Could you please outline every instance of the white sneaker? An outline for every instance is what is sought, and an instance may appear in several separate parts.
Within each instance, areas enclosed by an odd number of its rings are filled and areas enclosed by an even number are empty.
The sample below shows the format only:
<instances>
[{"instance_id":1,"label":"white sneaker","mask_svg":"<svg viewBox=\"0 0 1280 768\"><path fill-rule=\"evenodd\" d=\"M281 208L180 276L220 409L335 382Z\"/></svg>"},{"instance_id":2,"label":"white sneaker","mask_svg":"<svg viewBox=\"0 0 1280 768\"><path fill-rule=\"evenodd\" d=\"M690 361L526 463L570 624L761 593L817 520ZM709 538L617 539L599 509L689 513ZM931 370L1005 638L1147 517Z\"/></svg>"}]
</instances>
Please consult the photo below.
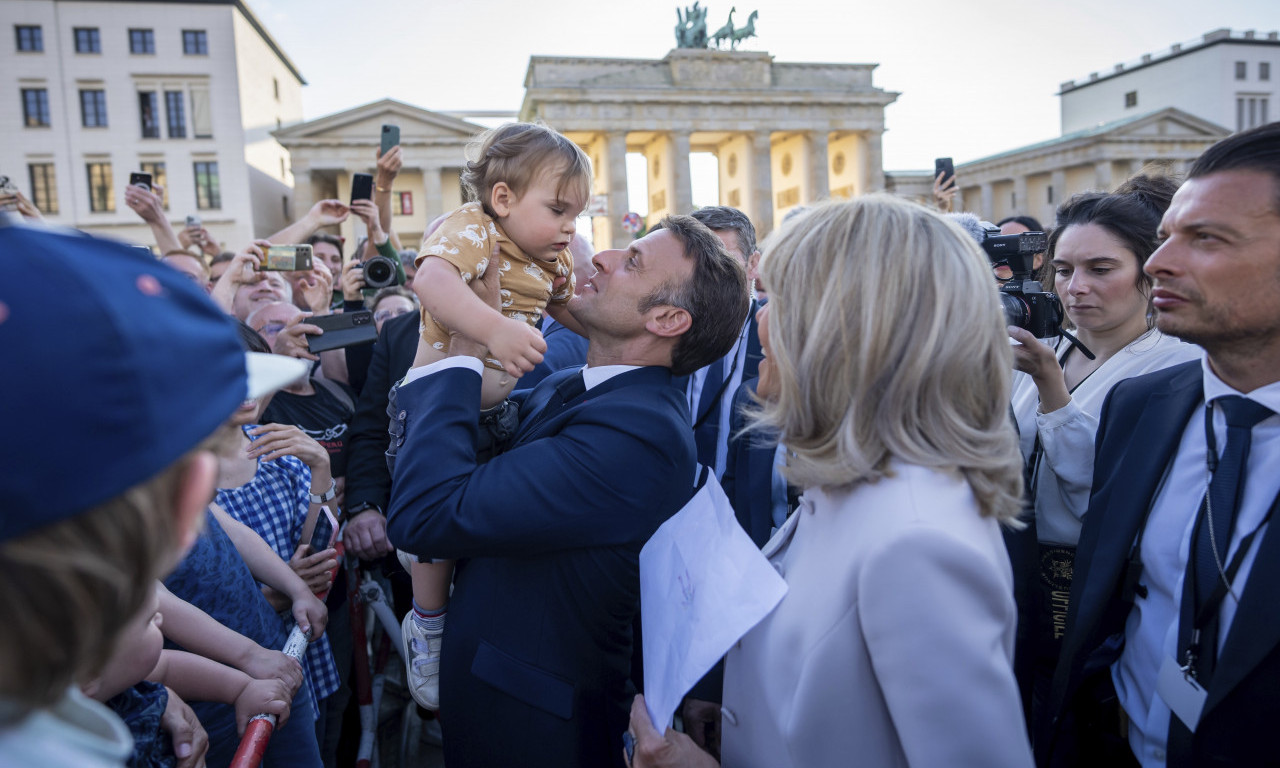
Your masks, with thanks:
<instances>
[{"instance_id":1,"label":"white sneaker","mask_svg":"<svg viewBox=\"0 0 1280 768\"><path fill-rule=\"evenodd\" d=\"M413 611L409 611L402 621L402 644L403 656L406 662L407 686L414 700L424 708L434 711L439 710L439 669L443 630L432 632L421 630L414 621Z\"/></svg>"}]
</instances>

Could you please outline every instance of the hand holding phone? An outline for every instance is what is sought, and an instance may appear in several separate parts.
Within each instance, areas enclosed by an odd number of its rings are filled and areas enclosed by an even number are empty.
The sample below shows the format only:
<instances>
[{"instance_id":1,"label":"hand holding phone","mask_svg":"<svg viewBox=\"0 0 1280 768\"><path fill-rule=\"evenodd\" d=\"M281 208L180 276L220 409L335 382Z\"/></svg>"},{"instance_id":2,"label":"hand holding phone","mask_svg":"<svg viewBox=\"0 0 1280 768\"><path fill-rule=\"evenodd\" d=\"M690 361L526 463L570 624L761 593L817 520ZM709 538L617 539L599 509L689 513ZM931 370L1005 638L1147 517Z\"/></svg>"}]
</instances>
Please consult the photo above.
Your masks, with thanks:
<instances>
[{"instance_id":1,"label":"hand holding phone","mask_svg":"<svg viewBox=\"0 0 1280 768\"><path fill-rule=\"evenodd\" d=\"M394 147L400 145L400 130L399 126L388 124L381 125L381 135L380 154L385 155Z\"/></svg>"},{"instance_id":2,"label":"hand holding phone","mask_svg":"<svg viewBox=\"0 0 1280 768\"><path fill-rule=\"evenodd\" d=\"M297 244L295 245L272 245L268 248L263 262L259 269L265 271L302 271L312 269L313 253L313 247L308 244Z\"/></svg>"},{"instance_id":3,"label":"hand holding phone","mask_svg":"<svg viewBox=\"0 0 1280 768\"><path fill-rule=\"evenodd\" d=\"M365 173L356 173L352 175L352 184L351 201L372 199L373 190L373 175Z\"/></svg>"},{"instance_id":4,"label":"hand holding phone","mask_svg":"<svg viewBox=\"0 0 1280 768\"><path fill-rule=\"evenodd\" d=\"M138 186L148 191L152 191L152 175L147 173L137 172L131 172L129 179L129 186Z\"/></svg>"},{"instance_id":5,"label":"hand holding phone","mask_svg":"<svg viewBox=\"0 0 1280 768\"><path fill-rule=\"evenodd\" d=\"M319 328L324 332L320 335L308 335L306 339L309 353L316 354L328 350L363 344L370 344L377 340L377 328L370 310L361 310L350 312L309 318L308 323Z\"/></svg>"}]
</instances>

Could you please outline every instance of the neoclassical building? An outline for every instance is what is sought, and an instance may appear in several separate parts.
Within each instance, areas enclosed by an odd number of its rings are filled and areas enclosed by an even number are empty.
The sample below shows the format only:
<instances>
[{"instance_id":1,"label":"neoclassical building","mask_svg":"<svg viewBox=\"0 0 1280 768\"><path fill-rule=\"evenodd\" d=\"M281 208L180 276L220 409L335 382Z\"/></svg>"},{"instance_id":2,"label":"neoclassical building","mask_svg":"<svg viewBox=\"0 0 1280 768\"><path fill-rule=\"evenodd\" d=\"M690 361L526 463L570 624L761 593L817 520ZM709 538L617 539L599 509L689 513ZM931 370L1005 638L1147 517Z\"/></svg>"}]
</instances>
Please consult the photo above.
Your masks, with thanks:
<instances>
[{"instance_id":1,"label":"neoclassical building","mask_svg":"<svg viewBox=\"0 0 1280 768\"><path fill-rule=\"evenodd\" d=\"M1057 206L1073 194L1088 190L1110 190L1144 167L1181 175L1206 148L1230 133L1227 129L1171 106L1157 111L1118 120L956 166L956 176L961 190L956 209L971 212L993 222L1012 215L1031 214L1047 227L1051 226ZM932 173L926 172L894 172L887 174L887 188L894 193L926 202L931 197Z\"/></svg>"},{"instance_id":2,"label":"neoclassical building","mask_svg":"<svg viewBox=\"0 0 1280 768\"><path fill-rule=\"evenodd\" d=\"M712 152L718 160L720 203L744 209L764 235L794 206L829 197L847 197L884 188L881 145L885 107L899 96L873 85L874 64L782 64L763 52L674 49L661 59L531 57L525 80L526 95L519 115L522 120L540 119L578 142L593 159L598 215L595 219L594 243L619 246L631 240L620 224L629 204L626 153L642 153L646 159L650 223L671 212L692 210L689 153Z\"/></svg>"},{"instance_id":3,"label":"neoclassical building","mask_svg":"<svg viewBox=\"0 0 1280 768\"><path fill-rule=\"evenodd\" d=\"M390 99L386 99L276 131L273 136L290 152L295 183L294 202L300 216L317 200L332 198L349 201L354 173L373 173L383 124L400 126L403 166L392 191L393 226L405 247L417 248L426 224L439 215L463 204L459 175L465 161L464 148L485 127ZM351 217L339 229L350 245L354 243L356 221Z\"/></svg>"}]
</instances>

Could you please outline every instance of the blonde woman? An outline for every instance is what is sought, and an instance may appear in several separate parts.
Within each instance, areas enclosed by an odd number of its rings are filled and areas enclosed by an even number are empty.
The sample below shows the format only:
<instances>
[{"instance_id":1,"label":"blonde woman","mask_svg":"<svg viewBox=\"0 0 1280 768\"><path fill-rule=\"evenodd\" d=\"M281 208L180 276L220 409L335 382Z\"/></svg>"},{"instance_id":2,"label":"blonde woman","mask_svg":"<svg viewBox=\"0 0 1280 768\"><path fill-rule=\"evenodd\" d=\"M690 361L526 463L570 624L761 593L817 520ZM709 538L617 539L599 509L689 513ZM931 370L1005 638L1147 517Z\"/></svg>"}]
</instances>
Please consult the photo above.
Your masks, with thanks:
<instances>
[{"instance_id":1,"label":"blonde woman","mask_svg":"<svg viewBox=\"0 0 1280 768\"><path fill-rule=\"evenodd\" d=\"M774 768L867 765L1031 766L1032 762L1012 667L1015 620L1011 573L999 526L1020 511L1021 462L1007 414L1012 358L987 259L966 234L923 207L883 195L819 207L779 231L767 249L761 273L771 298L758 317L765 356L760 367L758 428L775 432L791 451L785 475L806 490L801 505L763 550L788 583L788 594L772 613L740 640L727 656L721 727L724 765ZM631 720L635 767L716 765L682 733L656 733L638 696Z\"/></svg>"}]
</instances>

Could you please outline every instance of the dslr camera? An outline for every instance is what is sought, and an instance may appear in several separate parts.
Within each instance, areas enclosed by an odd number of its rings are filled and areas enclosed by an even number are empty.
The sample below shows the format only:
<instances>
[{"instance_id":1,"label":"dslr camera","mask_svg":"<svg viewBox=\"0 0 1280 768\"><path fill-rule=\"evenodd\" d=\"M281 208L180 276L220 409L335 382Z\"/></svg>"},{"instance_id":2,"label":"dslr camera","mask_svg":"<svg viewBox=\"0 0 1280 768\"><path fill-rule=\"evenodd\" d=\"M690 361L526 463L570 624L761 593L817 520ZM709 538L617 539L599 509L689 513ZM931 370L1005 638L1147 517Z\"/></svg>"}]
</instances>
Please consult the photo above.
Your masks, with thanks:
<instances>
[{"instance_id":1,"label":"dslr camera","mask_svg":"<svg viewBox=\"0 0 1280 768\"><path fill-rule=\"evenodd\" d=\"M395 264L389 258L380 255L367 259L363 264L363 274L366 287L370 289L380 289L401 284L401 280Z\"/></svg>"},{"instance_id":2,"label":"dslr camera","mask_svg":"<svg viewBox=\"0 0 1280 768\"><path fill-rule=\"evenodd\" d=\"M980 223L985 233L981 244L993 267L1007 266L1013 275L998 289L1008 324L1024 328L1039 339L1059 335L1064 316L1062 304L1055 294L1043 290L1041 284L1033 278L1034 255L1047 251L1047 238L1044 232L1028 232L1006 235L1001 235L997 226L985 221Z\"/></svg>"}]
</instances>

